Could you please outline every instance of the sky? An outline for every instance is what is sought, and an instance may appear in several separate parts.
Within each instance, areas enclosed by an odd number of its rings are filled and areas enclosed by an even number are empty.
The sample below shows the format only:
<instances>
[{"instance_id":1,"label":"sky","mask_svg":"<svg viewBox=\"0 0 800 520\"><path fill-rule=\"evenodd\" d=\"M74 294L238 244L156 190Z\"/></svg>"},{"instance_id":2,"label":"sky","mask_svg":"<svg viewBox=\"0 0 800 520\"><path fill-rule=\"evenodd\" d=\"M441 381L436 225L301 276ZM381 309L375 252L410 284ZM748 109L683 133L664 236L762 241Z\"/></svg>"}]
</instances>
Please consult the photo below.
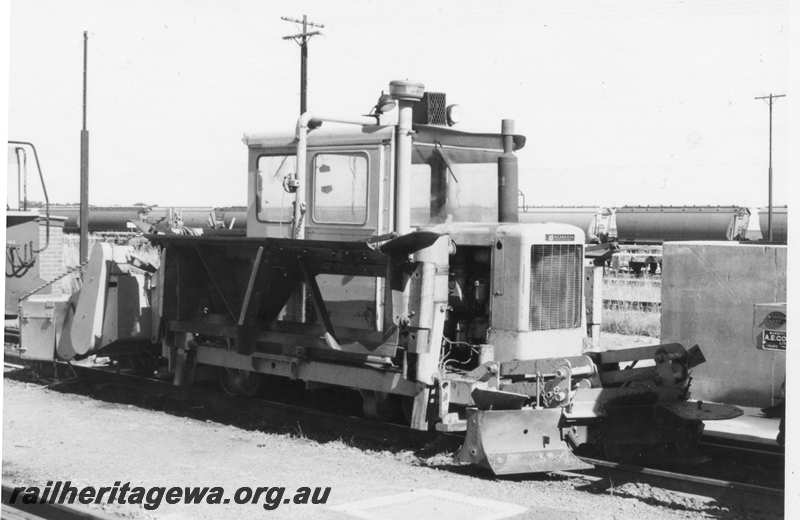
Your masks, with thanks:
<instances>
[{"instance_id":1,"label":"sky","mask_svg":"<svg viewBox=\"0 0 800 520\"><path fill-rule=\"evenodd\" d=\"M299 49L281 37L298 29L279 17L305 15L326 27L309 45L309 109L329 114L358 115L366 113L391 79L416 79L461 106L463 119L456 128L471 131L499 131L501 118L512 118L529 141L519 155L522 188L528 204L597 205L648 204L767 204L768 108L756 95L787 93L774 107L775 203L786 204L789 178L789 110L796 94L789 91L789 3L769 0L637 0L556 2L384 1L178 1L12 0L10 10L8 138L34 141L39 151L51 201L78 201L83 29L89 31L88 125L90 132L90 197L92 204L245 205L248 155L241 139L245 132L292 132L299 109Z\"/></svg>"}]
</instances>

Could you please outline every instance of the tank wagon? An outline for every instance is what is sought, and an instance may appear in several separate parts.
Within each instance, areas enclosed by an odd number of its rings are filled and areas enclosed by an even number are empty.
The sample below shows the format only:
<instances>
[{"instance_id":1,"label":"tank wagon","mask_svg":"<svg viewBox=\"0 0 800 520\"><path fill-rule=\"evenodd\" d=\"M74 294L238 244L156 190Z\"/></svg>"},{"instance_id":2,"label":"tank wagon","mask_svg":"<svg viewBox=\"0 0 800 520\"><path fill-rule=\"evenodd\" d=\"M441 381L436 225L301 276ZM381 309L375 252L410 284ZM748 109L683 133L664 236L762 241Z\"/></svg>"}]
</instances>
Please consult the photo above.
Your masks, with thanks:
<instances>
[{"instance_id":1,"label":"tank wagon","mask_svg":"<svg viewBox=\"0 0 800 520\"><path fill-rule=\"evenodd\" d=\"M773 217L772 226L773 236L772 241L776 243L781 243L786 244L788 236L788 206L778 206L773 208ZM768 207L762 207L758 209L758 220L761 233L764 239L768 239Z\"/></svg>"},{"instance_id":2,"label":"tank wagon","mask_svg":"<svg viewBox=\"0 0 800 520\"><path fill-rule=\"evenodd\" d=\"M225 229L244 230L246 212L244 207L235 207L217 208L201 206L195 207L167 207L140 205L131 206L91 206L89 214L89 233L116 233L135 232L141 224L157 225L162 224L174 224L194 229ZM80 209L78 205L54 205L51 209L52 214L66 219L63 231L69 233L79 233L79 213Z\"/></svg>"},{"instance_id":3,"label":"tank wagon","mask_svg":"<svg viewBox=\"0 0 800 520\"><path fill-rule=\"evenodd\" d=\"M751 219L752 210L744 207L733 206L624 206L616 209L616 227L619 241L641 244L655 244L668 241L685 240L758 240L762 238L758 223L758 218Z\"/></svg>"},{"instance_id":4,"label":"tank wagon","mask_svg":"<svg viewBox=\"0 0 800 520\"><path fill-rule=\"evenodd\" d=\"M520 220L524 222L560 222L578 226L584 230L589 241L617 241L621 243L660 244L665 241L686 240L760 240L766 236L767 219L766 208L749 208L737 205L725 206L626 206L616 207L578 206L532 206L522 205L520 209ZM786 206L774 208L774 229L775 241L785 241L786 229Z\"/></svg>"},{"instance_id":5,"label":"tank wagon","mask_svg":"<svg viewBox=\"0 0 800 520\"><path fill-rule=\"evenodd\" d=\"M130 232L136 228L131 224L150 212L148 206L111 206L105 207L91 206L89 210L89 232L93 233L104 232ZM65 218L64 233L79 233L79 217L80 209L79 205L54 205L51 209L52 214Z\"/></svg>"},{"instance_id":6,"label":"tank wagon","mask_svg":"<svg viewBox=\"0 0 800 520\"><path fill-rule=\"evenodd\" d=\"M704 360L697 346L688 349L676 343L598 352L588 348L584 307L585 233L569 224L519 223L516 151L526 142L505 119L500 133L466 133L447 126L445 94L426 92L422 84L395 80L367 117L341 117L307 112L299 118L293 135L246 135L248 159L248 201L245 236L148 235L162 250L158 270L146 270L114 254L107 244L97 244L75 313L66 316L58 341L37 351L39 356L78 357L98 352L114 357L125 344L128 354L156 346L175 385L185 385L215 373L229 392L255 393L263 375L303 381L312 389L332 385L359 390L367 416L382 418L401 412L412 429L466 432L458 460L486 467L500 475L586 467L574 450L593 449L615 459L690 458L704 420L729 418L741 412L733 407L688 401L689 372ZM122 328L116 318L124 305L138 319Z\"/></svg>"},{"instance_id":7,"label":"tank wagon","mask_svg":"<svg viewBox=\"0 0 800 520\"><path fill-rule=\"evenodd\" d=\"M615 268L627 267L637 274L646 269L655 274L661 264L661 244L666 241L683 240L761 240L766 234L766 216L757 209L738 206L623 206L616 208L589 206L521 206L520 218L521 222L561 222L577 226L585 231L588 243L601 243L610 242L620 244L618 252L614 254L611 266ZM778 208L775 212L774 236L776 241L785 240L785 208Z\"/></svg>"}]
</instances>

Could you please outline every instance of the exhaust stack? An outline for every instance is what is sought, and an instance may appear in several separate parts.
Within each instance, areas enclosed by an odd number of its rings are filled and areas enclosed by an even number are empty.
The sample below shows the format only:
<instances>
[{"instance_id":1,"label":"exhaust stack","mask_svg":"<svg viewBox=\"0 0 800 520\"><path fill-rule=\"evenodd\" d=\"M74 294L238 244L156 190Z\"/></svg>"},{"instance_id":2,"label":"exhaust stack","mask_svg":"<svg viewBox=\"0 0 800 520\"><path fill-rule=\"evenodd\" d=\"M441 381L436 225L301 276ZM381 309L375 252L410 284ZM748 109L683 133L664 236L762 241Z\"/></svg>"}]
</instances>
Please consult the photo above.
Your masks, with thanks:
<instances>
[{"instance_id":1,"label":"exhaust stack","mask_svg":"<svg viewBox=\"0 0 800 520\"><path fill-rule=\"evenodd\" d=\"M518 183L518 161L513 152L514 120L510 119L502 119L501 131L503 143L503 153L498 159L498 222L519 222L518 207L519 188Z\"/></svg>"},{"instance_id":2,"label":"exhaust stack","mask_svg":"<svg viewBox=\"0 0 800 520\"><path fill-rule=\"evenodd\" d=\"M402 235L411 232L410 217L410 198L411 188L410 169L412 158L412 140L413 110L414 104L421 100L424 93L424 84L416 82L395 80L390 82L390 96L398 100L398 122L395 135L396 147L395 178L395 231Z\"/></svg>"}]
</instances>

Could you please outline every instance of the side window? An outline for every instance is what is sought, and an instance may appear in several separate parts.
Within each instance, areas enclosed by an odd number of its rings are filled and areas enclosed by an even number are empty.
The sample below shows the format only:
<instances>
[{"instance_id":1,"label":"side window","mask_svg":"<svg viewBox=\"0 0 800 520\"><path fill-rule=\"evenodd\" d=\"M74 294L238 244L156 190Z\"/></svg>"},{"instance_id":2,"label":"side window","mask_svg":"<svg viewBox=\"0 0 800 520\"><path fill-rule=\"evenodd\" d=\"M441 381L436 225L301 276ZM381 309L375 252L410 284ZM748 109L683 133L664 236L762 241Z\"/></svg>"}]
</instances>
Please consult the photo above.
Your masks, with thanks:
<instances>
[{"instance_id":1,"label":"side window","mask_svg":"<svg viewBox=\"0 0 800 520\"><path fill-rule=\"evenodd\" d=\"M410 171L411 175L411 185L410 212L411 224L414 226L423 226L431 223L431 200L432 196L431 183L431 165L424 163L420 164L413 164Z\"/></svg>"},{"instance_id":2,"label":"side window","mask_svg":"<svg viewBox=\"0 0 800 520\"><path fill-rule=\"evenodd\" d=\"M313 210L313 221L323 223L365 224L367 219L368 157L363 153L319 153L314 157L313 172L314 177Z\"/></svg>"},{"instance_id":3,"label":"side window","mask_svg":"<svg viewBox=\"0 0 800 520\"><path fill-rule=\"evenodd\" d=\"M287 192L284 188L284 179L294 174L296 167L296 160L294 155L276 155L272 156L262 156L258 158L257 187L259 198L258 216L259 220L284 223L291 222L293 209L294 195Z\"/></svg>"}]
</instances>

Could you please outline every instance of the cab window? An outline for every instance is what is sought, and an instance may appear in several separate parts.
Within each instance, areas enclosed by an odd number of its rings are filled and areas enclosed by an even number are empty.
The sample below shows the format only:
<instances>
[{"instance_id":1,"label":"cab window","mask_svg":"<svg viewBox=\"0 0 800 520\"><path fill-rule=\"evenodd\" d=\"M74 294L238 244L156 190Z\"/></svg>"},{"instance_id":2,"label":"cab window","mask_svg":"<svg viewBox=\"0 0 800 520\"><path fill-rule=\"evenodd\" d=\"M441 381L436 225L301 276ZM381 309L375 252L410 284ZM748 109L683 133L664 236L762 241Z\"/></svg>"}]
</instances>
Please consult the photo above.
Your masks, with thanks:
<instances>
[{"instance_id":1,"label":"cab window","mask_svg":"<svg viewBox=\"0 0 800 520\"><path fill-rule=\"evenodd\" d=\"M313 221L321 223L337 223L359 225L367 222L368 168L368 159L365 153L357 153L320 153L315 155L313 163Z\"/></svg>"},{"instance_id":2,"label":"cab window","mask_svg":"<svg viewBox=\"0 0 800 520\"><path fill-rule=\"evenodd\" d=\"M431 186L431 166L425 162L421 164L413 164L410 170L411 176L410 218L412 226L423 226L431 224L433 220L431 213L433 190Z\"/></svg>"},{"instance_id":3,"label":"cab window","mask_svg":"<svg viewBox=\"0 0 800 520\"><path fill-rule=\"evenodd\" d=\"M287 223L292 219L294 195L287 192L284 187L289 178L294 175L296 168L296 160L295 155L272 155L258 157L257 190L259 196L258 219L264 221Z\"/></svg>"}]
</instances>

